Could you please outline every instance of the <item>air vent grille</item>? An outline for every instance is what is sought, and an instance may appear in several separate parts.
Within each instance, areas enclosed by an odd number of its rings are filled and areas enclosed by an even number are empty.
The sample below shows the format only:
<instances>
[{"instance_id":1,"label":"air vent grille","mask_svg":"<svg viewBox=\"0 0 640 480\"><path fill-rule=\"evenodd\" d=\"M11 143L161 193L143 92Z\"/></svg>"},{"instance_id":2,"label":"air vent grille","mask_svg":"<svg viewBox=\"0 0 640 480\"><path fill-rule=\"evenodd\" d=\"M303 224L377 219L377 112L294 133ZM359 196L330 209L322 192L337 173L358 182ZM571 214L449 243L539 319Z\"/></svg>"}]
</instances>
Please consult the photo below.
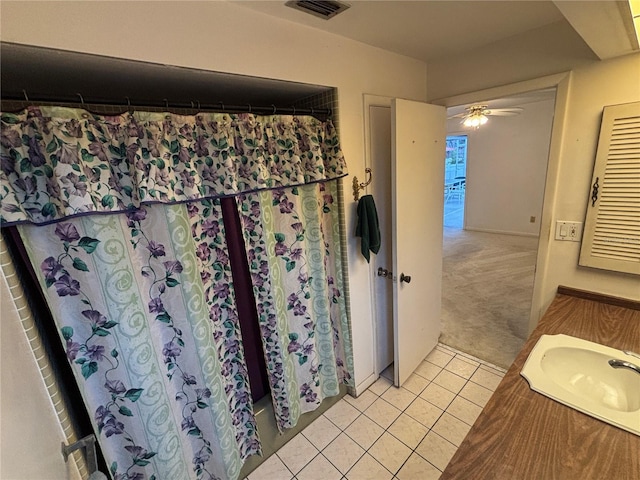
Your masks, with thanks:
<instances>
[{"instance_id":1,"label":"air vent grille","mask_svg":"<svg viewBox=\"0 0 640 480\"><path fill-rule=\"evenodd\" d=\"M348 9L350 6L341 2L329 0L294 0L286 2L286 6L300 10L310 14L327 20Z\"/></svg>"}]
</instances>

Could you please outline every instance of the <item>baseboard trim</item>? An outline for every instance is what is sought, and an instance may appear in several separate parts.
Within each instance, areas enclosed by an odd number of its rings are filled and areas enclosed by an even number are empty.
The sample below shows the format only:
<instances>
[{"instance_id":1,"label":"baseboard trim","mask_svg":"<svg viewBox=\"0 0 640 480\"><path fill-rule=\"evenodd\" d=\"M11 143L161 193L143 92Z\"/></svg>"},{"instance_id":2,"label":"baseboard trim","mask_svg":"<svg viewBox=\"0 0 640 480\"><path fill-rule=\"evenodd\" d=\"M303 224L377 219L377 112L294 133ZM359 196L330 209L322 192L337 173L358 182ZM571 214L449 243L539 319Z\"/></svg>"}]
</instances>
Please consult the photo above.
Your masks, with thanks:
<instances>
[{"instance_id":1,"label":"baseboard trim","mask_svg":"<svg viewBox=\"0 0 640 480\"><path fill-rule=\"evenodd\" d=\"M507 231L499 230L487 229L472 227L465 226L463 230L475 231L479 232L488 233L518 236L533 237L538 238L540 234L537 234L522 232Z\"/></svg>"},{"instance_id":2,"label":"baseboard trim","mask_svg":"<svg viewBox=\"0 0 640 480\"><path fill-rule=\"evenodd\" d=\"M355 396L352 392L348 392L353 396L356 397L369 388L379 377L379 375L373 374L369 375L364 381L355 386Z\"/></svg>"}]
</instances>

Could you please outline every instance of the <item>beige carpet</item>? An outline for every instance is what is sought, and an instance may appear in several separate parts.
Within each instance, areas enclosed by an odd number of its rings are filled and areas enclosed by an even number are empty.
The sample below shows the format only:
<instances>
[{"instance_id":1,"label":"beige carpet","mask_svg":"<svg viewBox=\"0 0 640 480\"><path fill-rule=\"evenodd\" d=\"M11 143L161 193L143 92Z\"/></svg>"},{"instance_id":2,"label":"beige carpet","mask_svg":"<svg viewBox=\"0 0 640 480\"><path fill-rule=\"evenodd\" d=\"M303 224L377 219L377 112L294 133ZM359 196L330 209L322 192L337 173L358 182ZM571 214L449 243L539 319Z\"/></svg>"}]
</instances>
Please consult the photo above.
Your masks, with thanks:
<instances>
[{"instance_id":1,"label":"beige carpet","mask_svg":"<svg viewBox=\"0 0 640 480\"><path fill-rule=\"evenodd\" d=\"M445 221L443 259L443 298L442 311L443 329L440 342L499 366L506 368L511 364L527 338L538 238L495 234L462 230L456 227L449 227Z\"/></svg>"}]
</instances>

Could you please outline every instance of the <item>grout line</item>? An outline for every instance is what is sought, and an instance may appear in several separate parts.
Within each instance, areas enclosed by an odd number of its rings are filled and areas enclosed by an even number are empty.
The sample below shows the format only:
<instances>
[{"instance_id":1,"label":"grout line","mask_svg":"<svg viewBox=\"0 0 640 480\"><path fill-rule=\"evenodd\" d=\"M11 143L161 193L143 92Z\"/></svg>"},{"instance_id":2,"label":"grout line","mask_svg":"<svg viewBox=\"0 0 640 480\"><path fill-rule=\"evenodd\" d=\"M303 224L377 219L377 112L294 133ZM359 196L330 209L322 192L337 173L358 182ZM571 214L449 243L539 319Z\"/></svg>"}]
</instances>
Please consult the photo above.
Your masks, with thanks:
<instances>
[{"instance_id":1,"label":"grout line","mask_svg":"<svg viewBox=\"0 0 640 480\"><path fill-rule=\"evenodd\" d=\"M436 432L433 429L446 413L470 428L472 425L452 413L448 409L457 397L482 409L484 406L480 405L474 401L461 395L462 391L469 382L488 390L492 393L496 390L480 384L470 379L481 367L485 367L484 371L499 376L500 368L469 355L447 346L439 343L440 350L453 355L444 367L428 362L432 365L436 366L439 370L434 379L444 371L456 376L465 382L457 393L430 380L417 373L415 373L428 382L417 394L408 390L406 390L416 397L404 409L399 409L401 415L406 415L414 421L426 428L426 432L416 444L415 448L411 448L389 431L394 422L386 428L382 427L374 420L364 413L374 402L380 399L388 403L382 396L391 386L387 388L380 395L369 389L367 390L373 394L375 398L371 404L362 410L348 402L347 403L358 411L357 417L343 429L334 423L329 417L324 417L341 432L339 435L343 433L360 448L364 451L363 452L344 475L340 470L323 452L336 440L334 439L321 450L314 446L317 451L305 464L300 470L298 474L320 455L341 474L341 480L346 480L349 472L354 468L357 463L363 459L367 453L388 472L392 475L392 480L397 480L397 473L401 471L413 454L416 454L421 459L426 462L438 471L443 472L436 465L420 454L417 450L422 443L430 433L439 437L449 444L454 446L456 450L460 447L447 438ZM389 433L391 436L409 449L410 453L395 473L391 471L374 457L370 452L371 450L385 433ZM346 430L362 415L377 426L382 429L382 433L373 441L369 447L365 449L356 439L351 437ZM442 411L429 428L405 411L412 405L416 398L419 398ZM453 399L449 401L444 409L434 403L427 398L421 397L421 394L433 383L454 395ZM469 378L462 377L456 373L445 369L452 359L459 357L463 361L466 359L480 363L475 368ZM278 457L292 475L291 480L296 480L297 477L279 456ZM494 369L495 373L488 369Z\"/></svg>"}]
</instances>

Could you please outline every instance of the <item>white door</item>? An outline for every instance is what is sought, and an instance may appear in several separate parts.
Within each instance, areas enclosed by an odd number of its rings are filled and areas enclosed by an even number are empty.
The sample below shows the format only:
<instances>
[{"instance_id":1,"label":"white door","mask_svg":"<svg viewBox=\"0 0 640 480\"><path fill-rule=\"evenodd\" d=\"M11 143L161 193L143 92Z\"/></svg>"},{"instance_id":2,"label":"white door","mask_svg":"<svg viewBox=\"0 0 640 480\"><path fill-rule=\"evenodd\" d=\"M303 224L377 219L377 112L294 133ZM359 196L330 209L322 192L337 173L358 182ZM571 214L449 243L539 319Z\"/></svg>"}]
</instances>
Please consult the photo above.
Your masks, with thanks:
<instances>
[{"instance_id":1,"label":"white door","mask_svg":"<svg viewBox=\"0 0 640 480\"><path fill-rule=\"evenodd\" d=\"M443 196L446 125L446 111L444 107L404 100L394 99L391 104L391 131L392 153L391 170L393 306L394 332L394 382L396 386L401 386L431 350L436 346L441 328L441 292L443 228Z\"/></svg>"}]
</instances>

